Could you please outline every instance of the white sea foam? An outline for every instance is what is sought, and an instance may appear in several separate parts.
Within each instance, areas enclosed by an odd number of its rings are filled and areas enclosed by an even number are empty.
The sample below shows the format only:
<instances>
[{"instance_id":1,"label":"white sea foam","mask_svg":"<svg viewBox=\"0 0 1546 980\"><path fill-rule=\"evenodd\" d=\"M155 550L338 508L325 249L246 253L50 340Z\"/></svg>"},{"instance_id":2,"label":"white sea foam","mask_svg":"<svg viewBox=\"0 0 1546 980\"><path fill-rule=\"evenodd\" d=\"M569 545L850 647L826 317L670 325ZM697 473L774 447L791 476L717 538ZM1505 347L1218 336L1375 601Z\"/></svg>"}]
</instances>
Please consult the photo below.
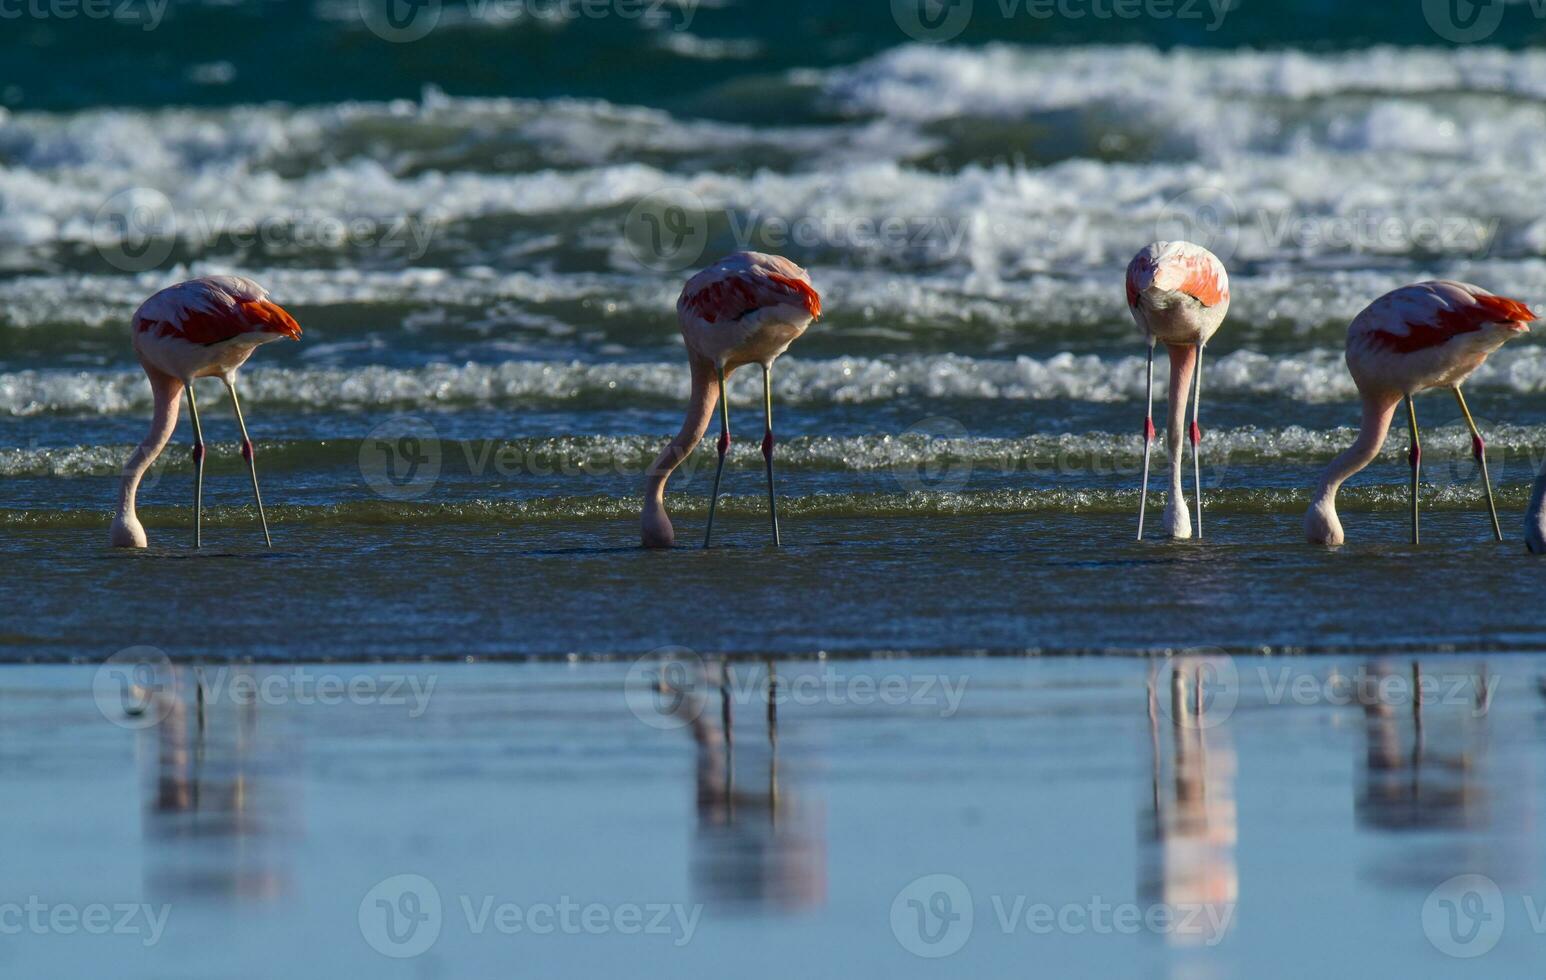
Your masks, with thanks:
<instances>
[{"instance_id":1,"label":"white sea foam","mask_svg":"<svg viewBox=\"0 0 1546 980\"><path fill-rule=\"evenodd\" d=\"M361 410L403 407L431 411L438 406L499 405L546 402L588 407L684 402L689 391L686 372L680 363L610 363L509 361L495 364L433 364L416 368L369 366L358 368L254 368L244 373L244 400L313 409ZM775 373L775 390L780 401L798 404L869 404L897 399L1118 402L1140 398L1143 358L1064 354L1043 358L983 359L954 355L789 359ZM1206 386L1213 395L1254 395L1312 402L1355 398L1356 393L1339 351L1323 350L1273 355L1244 350L1208 359ZM150 391L139 371L44 371L0 373L0 413L16 416L62 413L93 415L146 410ZM1546 391L1546 350L1525 346L1498 354L1473 377L1470 387L1531 394ZM752 406L761 397L756 385L741 385L732 390L733 401Z\"/></svg>"},{"instance_id":2,"label":"white sea foam","mask_svg":"<svg viewBox=\"0 0 1546 980\"><path fill-rule=\"evenodd\" d=\"M1072 268L1123 263L1141 243L1175 230L1199 197L1226 208L1225 234L1213 241L1231 262L1338 261L1350 264L1441 255L1449 261L1533 255L1546 248L1546 205L1521 174L1546 169L1546 53L1383 48L1347 53L1156 51L1138 47L1032 50L1000 45L974 49L906 46L852 67L798 76L855 119L851 124L770 128L676 118L662 111L572 100L453 99L431 91L419 102L205 110L97 110L68 116L22 113L0 117L0 243L31 250L57 243L89 244L112 232L98 217L110 197L132 185L157 189L171 200L178 234L198 248L213 230L236 223L420 219L443 241L447 225L510 217L535 220L544 233L520 246L534 259L575 247L620 269L639 269L621 241L621 212L668 186L694 192L718 222L763 231L789 220L818 230L807 258L914 273L947 268L981 285ZM1095 146L1040 167L970 162L949 173L913 164L951 142L930 126L958 116L1016 116L1073 108L1090 114L1079 127L1135 142L1128 159L1094 160ZM916 242L867 244L864 230L888 219L930 228ZM488 256L509 256L509 242L500 239Z\"/></svg>"}]
</instances>

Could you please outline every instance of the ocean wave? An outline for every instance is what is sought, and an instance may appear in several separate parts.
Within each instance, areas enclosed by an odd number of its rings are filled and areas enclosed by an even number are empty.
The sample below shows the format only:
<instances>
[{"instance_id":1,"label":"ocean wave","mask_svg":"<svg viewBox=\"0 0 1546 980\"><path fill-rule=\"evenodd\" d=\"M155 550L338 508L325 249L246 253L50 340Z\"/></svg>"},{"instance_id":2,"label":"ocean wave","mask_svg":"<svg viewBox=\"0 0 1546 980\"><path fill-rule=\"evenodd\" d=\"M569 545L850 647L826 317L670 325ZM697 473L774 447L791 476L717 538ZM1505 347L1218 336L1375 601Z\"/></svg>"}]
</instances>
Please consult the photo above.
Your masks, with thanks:
<instances>
[{"instance_id":1,"label":"ocean wave","mask_svg":"<svg viewBox=\"0 0 1546 980\"><path fill-rule=\"evenodd\" d=\"M171 270L126 276L56 275L0 279L0 355L46 364L48 351L67 351L76 363L122 364L127 358L127 322L144 297L172 282L197 275L245 272L264 284L279 302L298 312L307 329L318 323L325 332L308 335L300 354L309 364L341 366L391 352L443 358L458 345L484 346L487 354L531 356L545 349L571 356L577 344L612 358L625 351L664 354L677 344L674 305L680 282L675 276L497 270L492 268L372 270L271 267L242 269L226 263L200 263ZM1051 344L1086 351L1096 344L1142 349L1120 288L1121 267L1039 273L1009 281L817 267L813 270L828 312L796 350L869 354L946 351L987 356L1045 352ZM1328 270L1309 275L1277 269L1232 277L1235 295L1222 340L1268 350L1341 346L1348 323L1373 299L1413 278L1390 270ZM1472 281L1532 302L1546 299L1546 259L1445 263L1421 274ZM125 345L108 346L117 335Z\"/></svg>"},{"instance_id":2,"label":"ocean wave","mask_svg":"<svg viewBox=\"0 0 1546 980\"><path fill-rule=\"evenodd\" d=\"M900 432L849 436L793 436L777 443L780 469L857 473L904 471L910 473L1127 473L1136 471L1142 456L1138 434L1097 432L1029 435L1011 438L972 436L959 422L934 417ZM436 440L442 473L516 472L570 476L621 473L643 474L659 453L668 435L648 435ZM1210 469L1284 462L1321 462L1349 447L1357 434L1352 428L1313 429L1297 426L1275 429L1247 426L1207 430L1205 452ZM126 444L0 448L0 477L88 478L118 476L134 447ZM362 443L354 438L256 442L265 473L359 466ZM1506 458L1525 464L1515 475L1533 471L1546 447L1546 425L1487 424L1488 451L1495 467ZM1448 460L1471 464L1471 436L1457 418L1423 427L1424 455L1433 465ZM211 442L206 467L210 474L246 473L235 443ZM736 441L727 458L728 466L755 471L764 465L758 444ZM1388 463L1404 460L1408 449L1405 432L1391 433L1380 456ZM160 458L156 467L186 468L186 455L174 447ZM699 445L693 458L700 464L713 456L714 434ZM1154 447L1154 459L1162 463L1167 456L1162 439Z\"/></svg>"},{"instance_id":3,"label":"ocean wave","mask_svg":"<svg viewBox=\"0 0 1546 980\"><path fill-rule=\"evenodd\" d=\"M24 249L89 246L113 235L99 212L127 187L148 188L168 198L173 229L195 258L224 250L218 230L268 222L305 241L297 255L337 255L360 243L303 231L358 221L419 223L437 247L473 245L478 259L509 256L510 220L518 219L527 258L561 258L569 268L639 269L620 241L626 210L664 188L688 190L702 200L713 246L763 244L781 221L814 233L792 245L806 261L907 270L956 269L989 281L1121 261L1187 213L1188 194L1227 201L1228 260L1522 257L1546 248L1546 211L1521 173L1546 165L1546 52L1380 48L1346 53L1157 51L1137 46L1052 50L993 45L984 48L903 47L847 68L800 74L790 88L807 85L847 119L769 128L674 116L659 110L573 100L458 99L431 92L422 101L212 110L98 110L69 116L23 113L0 117L0 242ZM943 122L1069 112L993 139L982 126ZM928 226L920 242L893 243L859 231L889 219ZM375 258L406 260L392 249L373 245Z\"/></svg>"},{"instance_id":4,"label":"ocean wave","mask_svg":"<svg viewBox=\"0 0 1546 980\"><path fill-rule=\"evenodd\" d=\"M1168 119L1226 104L1269 99L1298 102L1344 95L1427 95L1478 93L1537 100L1546 95L1546 51L1508 51L1488 47L1424 48L1381 47L1335 52L1173 49L1163 50L1135 45L1032 48L999 43L977 48L953 48L916 44L893 49L857 65L803 76L822 86L827 100L846 111L916 119L1023 115L1028 112L1108 102L1161 113Z\"/></svg>"},{"instance_id":5,"label":"ocean wave","mask_svg":"<svg viewBox=\"0 0 1546 980\"><path fill-rule=\"evenodd\" d=\"M691 386L684 364L509 361L500 363L435 364L414 368L255 368L243 373L242 393L248 403L316 410L436 410L474 405L561 404L582 407L685 404ZM1017 401L1062 400L1109 403L1138 400L1143 394L1144 359L1140 356L1109 357L1064 353L1045 358L982 359L956 355L839 358L827 360L787 359L774 374L775 396L781 403L802 405L869 404L899 399ZM1206 360L1206 387L1212 395L1255 395L1314 402L1354 399L1357 391L1337 349L1272 355L1242 350ZM107 415L150 409L150 391L140 371L27 371L0 373L0 415L29 416L48 414ZM1473 376L1468 388L1525 394L1546 391L1546 350L1533 346L1499 352ZM731 386L733 404L760 405L760 385ZM217 405L226 395L212 390L206 398Z\"/></svg>"},{"instance_id":6,"label":"ocean wave","mask_svg":"<svg viewBox=\"0 0 1546 980\"><path fill-rule=\"evenodd\" d=\"M1039 490L923 491L904 493L853 492L780 497L780 514L785 517L886 519L1015 515L1019 514L1136 515L1138 490ZM631 532L640 508L637 499L600 495L511 500L479 500L448 502L395 502L379 500L354 500L325 505L270 505L265 509L271 525L362 526L450 525L499 526L526 523L627 521ZM1309 491L1259 488L1209 491L1207 509L1214 514L1301 514L1308 503ZM106 527L111 515L102 510L0 509L0 528L17 531ZM1346 487L1339 496L1339 509L1347 513L1402 513L1410 504L1406 485ZM1423 490L1422 503L1426 511L1466 511L1483 509L1486 503L1479 487L1454 484ZM758 493L721 496L718 513L736 518L765 518L766 498ZM138 513L148 529L192 525L192 507L145 506ZM204 510L205 527L245 527L257 521L252 507L211 507ZM708 501L702 494L670 494L668 504L674 516L697 519L707 515ZM1531 496L1529 484L1508 484L1496 491L1500 509L1523 510ZM1150 505L1161 506L1164 501L1155 494Z\"/></svg>"}]
</instances>

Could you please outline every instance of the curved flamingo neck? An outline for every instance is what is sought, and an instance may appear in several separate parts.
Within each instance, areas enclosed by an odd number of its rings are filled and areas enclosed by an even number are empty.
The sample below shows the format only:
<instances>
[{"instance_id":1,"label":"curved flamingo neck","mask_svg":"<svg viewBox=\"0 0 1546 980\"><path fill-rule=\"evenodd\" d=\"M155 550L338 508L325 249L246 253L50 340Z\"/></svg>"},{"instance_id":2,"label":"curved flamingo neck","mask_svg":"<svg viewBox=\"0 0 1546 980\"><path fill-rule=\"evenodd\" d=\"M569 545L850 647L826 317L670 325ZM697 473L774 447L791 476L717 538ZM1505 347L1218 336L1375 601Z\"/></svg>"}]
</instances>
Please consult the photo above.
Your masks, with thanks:
<instances>
[{"instance_id":1,"label":"curved flamingo neck","mask_svg":"<svg viewBox=\"0 0 1546 980\"><path fill-rule=\"evenodd\" d=\"M136 506L137 491L143 478L169 441L175 429L179 412L179 401L183 388L183 381L146 366L146 370L152 390L154 409L149 433L127 460L122 474L116 511L111 531L111 544L122 547L144 547L147 542L145 533L137 517Z\"/></svg>"},{"instance_id":2,"label":"curved flamingo neck","mask_svg":"<svg viewBox=\"0 0 1546 980\"><path fill-rule=\"evenodd\" d=\"M1386 441L1396 408L1402 399L1398 394L1378 394L1365 396L1360 431L1355 443L1331 462L1323 475L1312 502L1330 506L1334 511L1336 495L1345 481L1365 468L1378 456Z\"/></svg>"},{"instance_id":3,"label":"curved flamingo neck","mask_svg":"<svg viewBox=\"0 0 1546 980\"><path fill-rule=\"evenodd\" d=\"M709 426L718 401L718 388L714 365L706 358L690 353L691 389L687 414L680 430L657 457L646 472L645 497L642 515L644 544L648 547L668 547L674 542L674 533L664 503L664 491L670 476L700 443Z\"/></svg>"}]
</instances>

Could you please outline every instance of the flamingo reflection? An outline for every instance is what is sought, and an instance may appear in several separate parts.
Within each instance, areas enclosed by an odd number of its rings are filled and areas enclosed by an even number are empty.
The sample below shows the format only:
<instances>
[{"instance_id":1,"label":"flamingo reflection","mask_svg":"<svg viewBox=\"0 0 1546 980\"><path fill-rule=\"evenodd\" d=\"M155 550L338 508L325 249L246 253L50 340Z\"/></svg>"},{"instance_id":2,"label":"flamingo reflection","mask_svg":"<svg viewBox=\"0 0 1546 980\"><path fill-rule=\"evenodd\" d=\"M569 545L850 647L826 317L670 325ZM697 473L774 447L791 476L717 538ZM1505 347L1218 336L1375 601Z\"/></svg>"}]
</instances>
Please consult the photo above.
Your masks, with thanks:
<instances>
[{"instance_id":1,"label":"flamingo reflection","mask_svg":"<svg viewBox=\"0 0 1546 980\"><path fill-rule=\"evenodd\" d=\"M1207 687L1212 669L1208 662L1177 661L1170 672L1168 690L1161 691L1158 671L1151 671L1148 683L1148 707L1152 752L1152 780L1143 892L1148 903L1166 905L1173 912L1206 910L1213 914L1196 915L1191 921L1195 928L1179 928L1166 934L1176 944L1215 945L1234 922L1233 907L1240 896L1235 851L1238 829L1233 789L1237 761L1223 718L1209 715Z\"/></svg>"}]
</instances>

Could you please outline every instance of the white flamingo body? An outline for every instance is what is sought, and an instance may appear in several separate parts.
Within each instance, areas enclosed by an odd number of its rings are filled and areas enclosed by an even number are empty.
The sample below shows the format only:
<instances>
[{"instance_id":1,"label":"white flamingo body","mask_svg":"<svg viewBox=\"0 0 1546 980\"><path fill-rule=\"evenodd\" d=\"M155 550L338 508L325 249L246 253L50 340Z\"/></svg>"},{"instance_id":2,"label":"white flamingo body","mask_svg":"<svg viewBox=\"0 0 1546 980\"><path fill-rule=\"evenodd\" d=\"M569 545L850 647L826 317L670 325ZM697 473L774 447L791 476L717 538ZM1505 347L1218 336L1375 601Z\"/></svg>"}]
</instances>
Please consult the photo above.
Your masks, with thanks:
<instances>
[{"instance_id":1,"label":"white flamingo body","mask_svg":"<svg viewBox=\"0 0 1546 980\"><path fill-rule=\"evenodd\" d=\"M1194 478L1198 495L1197 533L1201 536L1202 514L1199 455L1201 438L1197 406L1200 402L1202 351L1226 320L1231 298L1228 274L1222 262L1206 248L1187 242L1157 242L1141 250L1130 263L1125 280L1128 307L1148 346L1148 413L1145 420L1143 495L1140 505L1139 537L1142 541L1150 459L1153 437L1153 355L1156 342L1167 345L1171 366L1167 439L1171 468L1171 485L1164 517L1167 533L1174 539L1187 539L1194 535L1182 484L1183 438L1189 434L1193 446ZM1184 423L1189 391L1194 401L1193 421L1189 433Z\"/></svg>"},{"instance_id":2,"label":"white flamingo body","mask_svg":"<svg viewBox=\"0 0 1546 980\"><path fill-rule=\"evenodd\" d=\"M1536 317L1526 305L1472 285L1451 281L1430 281L1402 287L1378 299L1353 320L1348 332L1346 362L1363 399L1363 417L1358 441L1330 464L1313 498L1305 523L1306 539L1315 544L1339 545L1345 542L1345 534L1334 503L1341 484L1371 463L1383 447L1397 406L1406 401L1411 429L1413 540L1418 540L1417 490L1420 478L1421 447L1412 395L1441 387L1453 390L1473 433L1473 450L1478 461L1496 529L1496 512L1486 471L1485 444L1467 409L1460 387L1500 346L1526 333Z\"/></svg>"},{"instance_id":3,"label":"white flamingo body","mask_svg":"<svg viewBox=\"0 0 1546 980\"><path fill-rule=\"evenodd\" d=\"M252 280L237 276L209 276L183 282L157 292L142 304L133 317L132 343L152 388L154 411L150 432L125 464L117 508L110 530L110 543L116 547L146 548L148 536L135 513L138 485L170 439L177 423L179 396L186 392L195 431L194 457L196 481L195 544L201 544L202 488L204 445L192 383L199 377L220 377L231 394L266 540L268 532L256 475L254 453L235 390L235 374L259 346L281 338L300 339L301 328L287 312L269 300L266 291Z\"/></svg>"},{"instance_id":4,"label":"white flamingo body","mask_svg":"<svg viewBox=\"0 0 1546 980\"><path fill-rule=\"evenodd\" d=\"M133 346L142 364L189 384L199 377L232 377L260 345L284 338L298 339L299 329L286 312L268 300L268 292L251 279L231 275L203 277L170 286L152 295L138 308L133 319Z\"/></svg>"},{"instance_id":5,"label":"white flamingo body","mask_svg":"<svg viewBox=\"0 0 1546 980\"><path fill-rule=\"evenodd\" d=\"M718 445L719 458L704 545L709 546L724 461L730 445L728 407L725 403L725 378L738 367L761 364L764 378L765 432L762 448L766 463L770 514L774 544L780 544L774 482L771 377L772 365L821 313L821 299L805 270L781 256L739 251L690 278L677 303L679 324L689 354L692 388L688 414L682 428L649 469L642 519L642 542L646 547L665 548L674 544L674 530L664 507L664 488L671 473L703 439L716 405L720 406L722 430Z\"/></svg>"},{"instance_id":6,"label":"white flamingo body","mask_svg":"<svg viewBox=\"0 0 1546 980\"><path fill-rule=\"evenodd\" d=\"M1227 318L1230 302L1230 289L1227 271L1221 261L1207 249L1187 242L1159 242L1151 245L1139 252L1128 268L1127 287L1128 305L1146 341L1153 340L1170 345L1206 345Z\"/></svg>"},{"instance_id":7,"label":"white flamingo body","mask_svg":"<svg viewBox=\"0 0 1546 980\"><path fill-rule=\"evenodd\" d=\"M696 274L684 287L677 306L682 335L690 351L729 371L752 362L768 366L803 334L820 311L820 302L806 271L782 256L740 251Z\"/></svg>"}]
</instances>

